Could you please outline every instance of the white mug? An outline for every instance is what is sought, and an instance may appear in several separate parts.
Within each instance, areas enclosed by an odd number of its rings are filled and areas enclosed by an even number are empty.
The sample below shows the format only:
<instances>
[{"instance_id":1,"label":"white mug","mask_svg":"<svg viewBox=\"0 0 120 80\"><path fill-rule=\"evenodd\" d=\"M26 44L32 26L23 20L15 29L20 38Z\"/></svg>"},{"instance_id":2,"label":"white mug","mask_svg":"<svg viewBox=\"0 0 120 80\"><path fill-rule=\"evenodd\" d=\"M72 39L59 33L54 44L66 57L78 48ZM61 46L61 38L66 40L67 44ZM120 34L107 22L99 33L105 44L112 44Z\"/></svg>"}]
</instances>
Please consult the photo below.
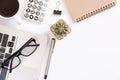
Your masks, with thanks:
<instances>
[{"instance_id":1,"label":"white mug","mask_svg":"<svg viewBox=\"0 0 120 80\"><path fill-rule=\"evenodd\" d=\"M5 19L9 19L14 18L15 22L16 21L19 25L20 23L15 16L16 12L17 13L19 9L19 4L18 0L11 0L13 1L9 0L1 0L1 3L0 4L3 6L0 6L0 18ZM6 1L7 1L7 2L6 3Z\"/></svg>"}]
</instances>

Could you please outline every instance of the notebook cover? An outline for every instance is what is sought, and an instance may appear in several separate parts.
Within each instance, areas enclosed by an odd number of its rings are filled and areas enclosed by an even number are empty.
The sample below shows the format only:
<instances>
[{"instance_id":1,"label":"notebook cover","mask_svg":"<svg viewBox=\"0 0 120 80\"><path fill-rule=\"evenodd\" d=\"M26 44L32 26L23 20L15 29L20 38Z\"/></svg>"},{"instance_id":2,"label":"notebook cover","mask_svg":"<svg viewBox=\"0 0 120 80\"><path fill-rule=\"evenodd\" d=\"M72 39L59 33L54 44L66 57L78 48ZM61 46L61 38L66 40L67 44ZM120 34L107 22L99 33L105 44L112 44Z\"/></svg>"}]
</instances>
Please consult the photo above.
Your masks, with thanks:
<instances>
[{"instance_id":1,"label":"notebook cover","mask_svg":"<svg viewBox=\"0 0 120 80\"><path fill-rule=\"evenodd\" d=\"M111 7L115 5L116 1L117 0L65 0L68 8L73 19L73 20L78 22L93 15L102 11Z\"/></svg>"}]
</instances>

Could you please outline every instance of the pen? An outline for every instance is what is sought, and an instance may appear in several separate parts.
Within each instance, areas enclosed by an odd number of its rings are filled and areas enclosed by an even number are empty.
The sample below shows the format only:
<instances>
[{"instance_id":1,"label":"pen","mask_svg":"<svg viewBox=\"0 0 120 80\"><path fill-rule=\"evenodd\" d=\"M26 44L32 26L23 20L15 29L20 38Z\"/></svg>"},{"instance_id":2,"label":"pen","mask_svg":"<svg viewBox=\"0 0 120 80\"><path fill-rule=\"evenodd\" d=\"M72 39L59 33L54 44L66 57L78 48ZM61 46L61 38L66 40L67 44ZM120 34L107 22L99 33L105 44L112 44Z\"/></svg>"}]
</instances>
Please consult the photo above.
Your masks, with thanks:
<instances>
[{"instance_id":1,"label":"pen","mask_svg":"<svg viewBox=\"0 0 120 80\"><path fill-rule=\"evenodd\" d=\"M51 42L50 47L48 58L46 67L44 77L45 80L47 79L49 68L52 55L54 49L55 43L56 42L55 38L52 38Z\"/></svg>"}]
</instances>

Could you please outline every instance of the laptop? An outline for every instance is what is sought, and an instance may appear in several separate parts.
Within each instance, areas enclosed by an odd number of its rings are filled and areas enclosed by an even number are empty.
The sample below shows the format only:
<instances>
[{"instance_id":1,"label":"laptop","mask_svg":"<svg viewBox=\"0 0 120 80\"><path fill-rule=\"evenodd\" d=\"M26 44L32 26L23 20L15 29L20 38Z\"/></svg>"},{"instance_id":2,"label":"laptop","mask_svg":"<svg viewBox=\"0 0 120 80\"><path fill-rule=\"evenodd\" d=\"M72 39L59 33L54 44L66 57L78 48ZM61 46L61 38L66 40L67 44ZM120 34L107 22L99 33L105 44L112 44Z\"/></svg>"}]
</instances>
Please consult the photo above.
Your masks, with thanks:
<instances>
[{"instance_id":1,"label":"laptop","mask_svg":"<svg viewBox=\"0 0 120 80\"><path fill-rule=\"evenodd\" d=\"M38 45L39 43L40 45L34 53L28 57L23 57L22 59L22 63L16 68L12 70L12 73L9 73L9 70L8 70L1 68L0 69L0 80L42 80L47 77L46 72L47 70L48 72L48 65L47 65L49 61L48 62L49 58L50 53L51 55L51 51L53 48L55 46L50 44L55 41L55 39L46 34L39 34L23 31L11 28L7 26L1 25L0 26L0 63L1 63L16 51L32 37L33 39L34 37ZM9 67L9 63L5 66Z\"/></svg>"}]
</instances>

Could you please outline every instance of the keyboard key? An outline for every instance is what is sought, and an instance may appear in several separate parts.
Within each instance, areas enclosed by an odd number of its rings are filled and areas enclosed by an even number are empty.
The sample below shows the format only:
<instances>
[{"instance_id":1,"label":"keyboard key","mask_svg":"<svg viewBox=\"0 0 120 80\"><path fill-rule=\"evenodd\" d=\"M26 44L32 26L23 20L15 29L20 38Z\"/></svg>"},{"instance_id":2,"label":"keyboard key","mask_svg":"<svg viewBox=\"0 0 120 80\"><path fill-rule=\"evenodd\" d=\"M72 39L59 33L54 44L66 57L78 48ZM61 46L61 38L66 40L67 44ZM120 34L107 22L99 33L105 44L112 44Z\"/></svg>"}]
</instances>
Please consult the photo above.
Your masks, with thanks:
<instances>
[{"instance_id":1,"label":"keyboard key","mask_svg":"<svg viewBox=\"0 0 120 80\"><path fill-rule=\"evenodd\" d=\"M4 47L6 47L6 46L8 39L9 36L6 34L5 33L3 37L2 44L0 44Z\"/></svg>"},{"instance_id":2,"label":"keyboard key","mask_svg":"<svg viewBox=\"0 0 120 80\"><path fill-rule=\"evenodd\" d=\"M11 56L10 54L6 53L5 56L5 58L7 58Z\"/></svg>"},{"instance_id":3,"label":"keyboard key","mask_svg":"<svg viewBox=\"0 0 120 80\"><path fill-rule=\"evenodd\" d=\"M14 43L12 42L8 42L8 45L6 46L13 47L14 45Z\"/></svg>"},{"instance_id":4,"label":"keyboard key","mask_svg":"<svg viewBox=\"0 0 120 80\"><path fill-rule=\"evenodd\" d=\"M9 61L5 63L4 66L8 67L9 65ZM5 61L5 60L4 59L4 61Z\"/></svg>"},{"instance_id":5,"label":"keyboard key","mask_svg":"<svg viewBox=\"0 0 120 80\"><path fill-rule=\"evenodd\" d=\"M2 69L0 77L0 80L5 80L6 79L7 69Z\"/></svg>"},{"instance_id":6,"label":"keyboard key","mask_svg":"<svg viewBox=\"0 0 120 80\"><path fill-rule=\"evenodd\" d=\"M3 59L4 55L5 54L0 53L0 59Z\"/></svg>"},{"instance_id":7,"label":"keyboard key","mask_svg":"<svg viewBox=\"0 0 120 80\"><path fill-rule=\"evenodd\" d=\"M2 39L3 34L1 32L0 34L0 44Z\"/></svg>"},{"instance_id":8,"label":"keyboard key","mask_svg":"<svg viewBox=\"0 0 120 80\"><path fill-rule=\"evenodd\" d=\"M0 60L0 66L2 64L2 60Z\"/></svg>"},{"instance_id":9,"label":"keyboard key","mask_svg":"<svg viewBox=\"0 0 120 80\"><path fill-rule=\"evenodd\" d=\"M15 41L16 37L14 35L12 38L12 41Z\"/></svg>"},{"instance_id":10,"label":"keyboard key","mask_svg":"<svg viewBox=\"0 0 120 80\"><path fill-rule=\"evenodd\" d=\"M0 53L5 53L5 48L4 47L0 47Z\"/></svg>"},{"instance_id":11,"label":"keyboard key","mask_svg":"<svg viewBox=\"0 0 120 80\"><path fill-rule=\"evenodd\" d=\"M12 53L12 50L14 49L10 48L9 51L9 53Z\"/></svg>"}]
</instances>

